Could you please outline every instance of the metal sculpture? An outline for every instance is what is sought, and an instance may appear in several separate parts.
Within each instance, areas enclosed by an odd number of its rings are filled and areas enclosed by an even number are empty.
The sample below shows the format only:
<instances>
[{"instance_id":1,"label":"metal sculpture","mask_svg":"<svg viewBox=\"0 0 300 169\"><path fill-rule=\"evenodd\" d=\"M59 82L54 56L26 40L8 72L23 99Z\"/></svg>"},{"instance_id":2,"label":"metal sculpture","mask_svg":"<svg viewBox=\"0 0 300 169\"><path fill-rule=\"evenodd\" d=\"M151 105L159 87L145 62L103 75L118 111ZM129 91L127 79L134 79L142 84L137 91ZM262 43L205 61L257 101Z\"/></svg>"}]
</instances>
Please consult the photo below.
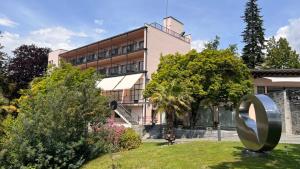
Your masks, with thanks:
<instances>
[{"instance_id":1,"label":"metal sculpture","mask_svg":"<svg viewBox=\"0 0 300 169\"><path fill-rule=\"evenodd\" d=\"M246 148L252 151L258 152L271 151L278 143L280 139L281 135L281 118L280 113L276 105L273 100L269 97L265 95L248 95L243 97L241 101L240 105L237 110L236 116L236 120L237 132L240 139Z\"/></svg>"}]
</instances>

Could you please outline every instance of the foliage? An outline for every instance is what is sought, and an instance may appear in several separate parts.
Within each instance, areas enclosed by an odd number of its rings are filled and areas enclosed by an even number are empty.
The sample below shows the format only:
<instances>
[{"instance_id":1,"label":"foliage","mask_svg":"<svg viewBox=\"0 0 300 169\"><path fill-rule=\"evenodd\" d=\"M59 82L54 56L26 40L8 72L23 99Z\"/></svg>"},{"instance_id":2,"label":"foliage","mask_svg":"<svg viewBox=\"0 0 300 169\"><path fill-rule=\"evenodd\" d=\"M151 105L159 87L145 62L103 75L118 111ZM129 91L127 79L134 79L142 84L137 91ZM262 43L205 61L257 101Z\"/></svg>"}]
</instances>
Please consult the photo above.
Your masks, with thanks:
<instances>
[{"instance_id":1,"label":"foliage","mask_svg":"<svg viewBox=\"0 0 300 169\"><path fill-rule=\"evenodd\" d=\"M258 7L257 0L248 0L247 4L246 2L246 7L244 15L242 18L246 24L246 26L242 34L243 38L243 42L245 43L243 50L242 58L243 58L245 64L251 69L255 68L263 63L264 55L263 50L265 45L264 44L265 41L264 34L265 29L263 27L263 20L261 15L260 17L260 13L261 9Z\"/></svg>"},{"instance_id":2,"label":"foliage","mask_svg":"<svg viewBox=\"0 0 300 169\"><path fill-rule=\"evenodd\" d=\"M220 37L218 36L216 36L214 40L204 44L204 49L217 50L220 44Z\"/></svg>"},{"instance_id":3,"label":"foliage","mask_svg":"<svg viewBox=\"0 0 300 169\"><path fill-rule=\"evenodd\" d=\"M190 108L190 103L192 102L192 98L188 92L188 91L187 87L186 89L183 84L179 84L174 81L170 81L169 83L159 84L155 82L157 81L151 81L147 87L145 92L145 96L148 97L150 101L160 114L161 113L166 113L167 125L165 136L169 143L173 144L172 143L175 138L174 127L175 114L180 115L184 114L189 112ZM155 92L150 91L154 88L155 88Z\"/></svg>"},{"instance_id":4,"label":"foliage","mask_svg":"<svg viewBox=\"0 0 300 169\"><path fill-rule=\"evenodd\" d=\"M121 149L125 150L129 150L137 148L141 145L141 142L142 144L140 136L131 128L127 128L121 136L120 139L120 145Z\"/></svg>"},{"instance_id":5,"label":"foliage","mask_svg":"<svg viewBox=\"0 0 300 169\"><path fill-rule=\"evenodd\" d=\"M23 45L19 47L13 51L14 55L14 57L9 61L8 66L8 76L9 82L15 84L15 87L10 89L12 90L10 97L9 95L9 99L17 98L19 97L18 90L27 88L29 83L36 77L40 77L44 75L47 69L48 59L48 54L51 50L48 48L44 48L38 47L32 44L33 45Z\"/></svg>"},{"instance_id":6,"label":"foliage","mask_svg":"<svg viewBox=\"0 0 300 169\"><path fill-rule=\"evenodd\" d=\"M250 71L234 53L232 48L218 50L212 49L206 49L199 53L193 50L184 55L177 54L173 55L168 55L161 57L157 72L152 75L152 79L147 86L144 93L145 97L150 98L153 96L159 95L162 86L166 89L170 90L170 84L175 83L179 88L183 88L186 93L193 97L193 101L190 106L192 109L192 115L191 122L193 127L194 119L196 119L192 117L196 115L200 102L206 100L207 106L214 107L221 103L235 106L242 96L252 92L252 84Z\"/></svg>"},{"instance_id":7,"label":"foliage","mask_svg":"<svg viewBox=\"0 0 300 169\"><path fill-rule=\"evenodd\" d=\"M283 69L300 68L299 56L300 55L296 53L296 51L291 48L286 38L280 38L277 42L276 40L273 36L268 42L267 47L267 56L265 60L265 64L264 67L268 69Z\"/></svg>"},{"instance_id":8,"label":"foliage","mask_svg":"<svg viewBox=\"0 0 300 169\"><path fill-rule=\"evenodd\" d=\"M24 167L45 168L79 168L86 159L90 158L91 154L98 151L94 148L102 149L103 144L91 141L93 139L88 132L88 124L103 124L106 118L109 114L106 98L100 95L100 91L95 88L95 80L98 80L94 70L88 70L82 71L77 68L73 68L71 65L62 63L61 67L53 69L51 73L36 79L31 83L31 88L22 92L22 96L19 100L20 114L15 120L8 118L5 123L5 132L6 136L1 140L1 147L3 148L1 152L0 166L4 166L4 168L20 168Z\"/></svg>"},{"instance_id":9,"label":"foliage","mask_svg":"<svg viewBox=\"0 0 300 169\"><path fill-rule=\"evenodd\" d=\"M104 125L99 127L97 126L93 126L94 132L101 136L100 138L103 139L108 146L106 150L106 152L116 152L120 150L121 149L120 144L120 140L121 136L125 131L125 130L124 126L121 126L115 125L114 121L112 118L108 118L106 124Z\"/></svg>"}]
</instances>

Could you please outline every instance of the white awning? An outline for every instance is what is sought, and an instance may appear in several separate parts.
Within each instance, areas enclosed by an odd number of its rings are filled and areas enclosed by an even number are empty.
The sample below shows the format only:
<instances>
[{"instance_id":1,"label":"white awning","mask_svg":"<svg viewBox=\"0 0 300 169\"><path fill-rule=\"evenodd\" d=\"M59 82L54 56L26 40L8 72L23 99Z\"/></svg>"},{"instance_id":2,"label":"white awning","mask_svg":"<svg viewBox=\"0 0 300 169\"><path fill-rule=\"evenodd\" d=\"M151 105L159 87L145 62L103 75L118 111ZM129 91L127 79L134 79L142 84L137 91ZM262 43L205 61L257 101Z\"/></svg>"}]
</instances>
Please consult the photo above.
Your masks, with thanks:
<instances>
[{"instance_id":1,"label":"white awning","mask_svg":"<svg viewBox=\"0 0 300 169\"><path fill-rule=\"evenodd\" d=\"M273 82L300 82L300 77L265 77L263 78L268 79L272 81Z\"/></svg>"},{"instance_id":2,"label":"white awning","mask_svg":"<svg viewBox=\"0 0 300 169\"><path fill-rule=\"evenodd\" d=\"M114 89L114 90L118 90L131 89L136 82L142 77L143 73L138 74L126 75L122 80Z\"/></svg>"},{"instance_id":3,"label":"white awning","mask_svg":"<svg viewBox=\"0 0 300 169\"><path fill-rule=\"evenodd\" d=\"M102 81L96 83L96 88L100 88L105 91L113 90L120 82L124 77L125 76L116 76L118 77L105 78L101 80Z\"/></svg>"}]
</instances>

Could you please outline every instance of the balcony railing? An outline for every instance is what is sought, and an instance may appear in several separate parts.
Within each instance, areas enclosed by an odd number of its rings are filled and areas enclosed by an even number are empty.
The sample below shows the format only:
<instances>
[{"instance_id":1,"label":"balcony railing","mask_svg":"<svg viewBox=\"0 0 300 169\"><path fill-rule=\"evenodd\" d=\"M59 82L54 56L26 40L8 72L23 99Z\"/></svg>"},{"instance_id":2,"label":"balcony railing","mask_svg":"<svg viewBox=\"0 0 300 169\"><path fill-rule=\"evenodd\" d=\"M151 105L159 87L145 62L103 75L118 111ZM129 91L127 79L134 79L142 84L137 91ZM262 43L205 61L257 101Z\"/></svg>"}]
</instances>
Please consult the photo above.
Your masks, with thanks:
<instances>
[{"instance_id":1,"label":"balcony railing","mask_svg":"<svg viewBox=\"0 0 300 169\"><path fill-rule=\"evenodd\" d=\"M109 49L103 50L99 52L90 54L86 56L81 56L70 60L70 63L74 65L86 64L87 63L105 59L122 55L124 55L128 54L142 50L144 50L144 46L143 41L141 41L135 44L130 44L127 46L117 47L113 47Z\"/></svg>"},{"instance_id":2,"label":"balcony railing","mask_svg":"<svg viewBox=\"0 0 300 169\"><path fill-rule=\"evenodd\" d=\"M126 64L117 65L110 67L102 68L98 69L98 73L105 75L107 77L117 76L122 75L132 74L136 73L140 73L145 72L144 67L143 69L144 63L143 61L138 61L140 62L134 62Z\"/></svg>"},{"instance_id":3,"label":"balcony railing","mask_svg":"<svg viewBox=\"0 0 300 169\"><path fill-rule=\"evenodd\" d=\"M150 26L151 26L170 35L177 38L182 40L188 43L192 42L191 41L191 39L186 36L183 35L174 31L163 26L155 22L153 23L151 23Z\"/></svg>"}]
</instances>

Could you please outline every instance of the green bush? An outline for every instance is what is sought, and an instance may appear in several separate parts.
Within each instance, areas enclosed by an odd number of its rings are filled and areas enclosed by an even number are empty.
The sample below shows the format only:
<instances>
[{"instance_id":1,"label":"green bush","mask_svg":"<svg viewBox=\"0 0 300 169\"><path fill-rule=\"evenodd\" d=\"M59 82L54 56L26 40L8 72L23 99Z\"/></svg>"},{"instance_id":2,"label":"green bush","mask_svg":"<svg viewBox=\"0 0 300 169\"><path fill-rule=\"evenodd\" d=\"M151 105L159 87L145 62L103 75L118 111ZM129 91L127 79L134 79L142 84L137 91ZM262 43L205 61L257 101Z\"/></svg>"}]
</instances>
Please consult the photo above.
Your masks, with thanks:
<instances>
[{"instance_id":1,"label":"green bush","mask_svg":"<svg viewBox=\"0 0 300 169\"><path fill-rule=\"evenodd\" d=\"M139 135L132 129L131 128L127 128L123 134L121 135L120 140L120 145L121 149L126 150L134 149L139 147L141 144L141 139Z\"/></svg>"},{"instance_id":2,"label":"green bush","mask_svg":"<svg viewBox=\"0 0 300 169\"><path fill-rule=\"evenodd\" d=\"M105 145L98 139L93 138L91 133L88 132L88 125L105 123L105 119L109 116L107 106L106 98L100 95L100 91L95 88L95 72L91 70L82 71L67 64L62 64L62 67L53 70L50 75L37 79L33 82L30 89L23 92L22 96L19 100L20 113L16 119L9 118L5 121L4 126L5 137L0 139L0 168L10 169L19 168L78 168L87 160L97 155L103 151Z\"/></svg>"}]
</instances>

